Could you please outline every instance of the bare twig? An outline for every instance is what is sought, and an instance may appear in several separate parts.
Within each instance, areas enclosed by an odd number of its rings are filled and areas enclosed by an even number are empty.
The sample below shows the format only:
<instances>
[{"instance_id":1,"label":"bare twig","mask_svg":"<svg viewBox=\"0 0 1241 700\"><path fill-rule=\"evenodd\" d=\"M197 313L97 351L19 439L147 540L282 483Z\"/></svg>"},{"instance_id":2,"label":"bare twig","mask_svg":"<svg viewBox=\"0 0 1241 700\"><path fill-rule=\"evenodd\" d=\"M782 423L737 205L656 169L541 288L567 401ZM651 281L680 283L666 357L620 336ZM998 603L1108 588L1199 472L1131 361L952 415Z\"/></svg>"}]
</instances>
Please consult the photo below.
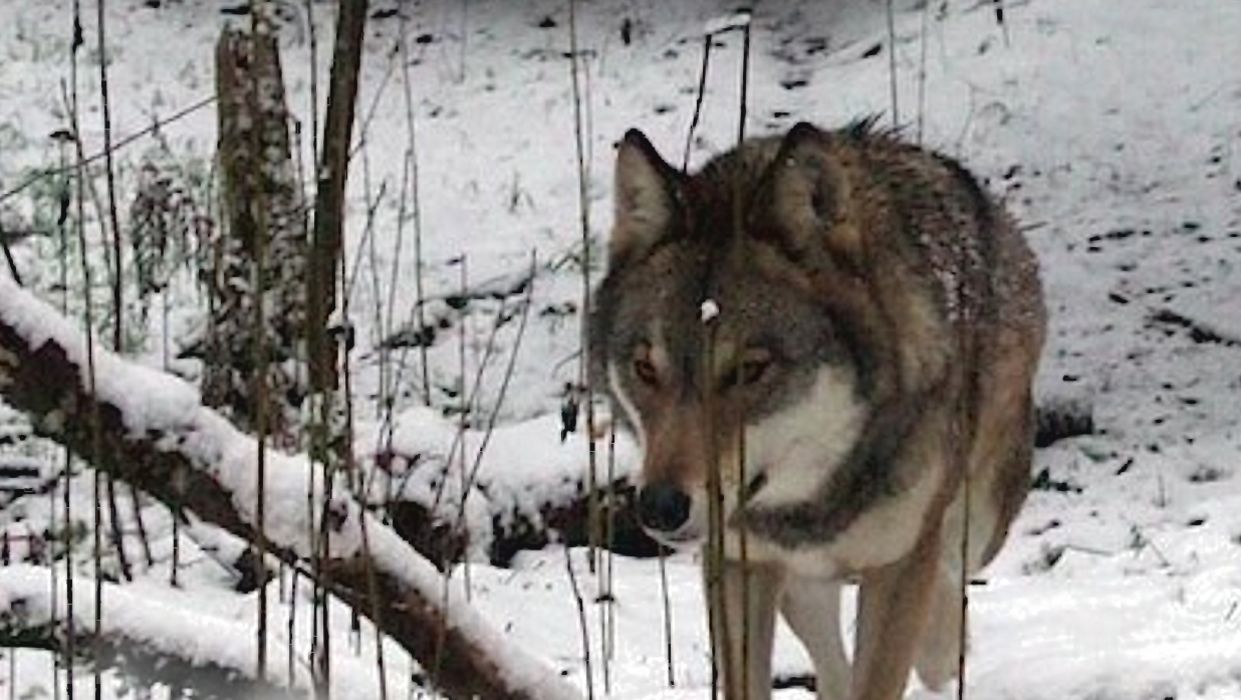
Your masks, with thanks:
<instances>
[{"instance_id":1,"label":"bare twig","mask_svg":"<svg viewBox=\"0 0 1241 700\"><path fill-rule=\"evenodd\" d=\"M388 696L383 639L381 627L385 615L379 597L379 584L373 564L368 523L364 520L359 524L365 561L364 572L368 594L371 604L370 617L375 622L374 626L377 681L381 700L387 700ZM343 359L344 401L346 416L343 434L345 442L346 473L352 482L355 498L370 492L370 483L359 484L353 479L358 471L354 458L353 431L353 379L350 349L346 343ZM373 230L375 217L375 206L368 206L366 229L368 234ZM348 324L350 299L347 293L342 296L342 316ZM368 200L370 191L369 157L364 156L366 189ZM342 270L346 267L343 251L340 263ZM382 186L375 205L383 197ZM377 271L372 263L372 271L377 281ZM364 139L364 155L369 152ZM355 616L360 612L354 608ZM373 257L374 251L372 246L371 251Z\"/></svg>"},{"instance_id":2,"label":"bare twig","mask_svg":"<svg viewBox=\"0 0 1241 700\"><path fill-rule=\"evenodd\" d=\"M898 93L896 59L896 41L894 0L887 0L886 6L887 29L889 40L888 54L889 58L889 76L890 96L893 128L899 127Z\"/></svg>"},{"instance_id":3,"label":"bare twig","mask_svg":"<svg viewBox=\"0 0 1241 700\"><path fill-rule=\"evenodd\" d=\"M24 284L9 244L7 236L6 237L2 226L0 226L0 248L3 252L12 277L17 282L19 286L24 286Z\"/></svg>"},{"instance_id":4,"label":"bare twig","mask_svg":"<svg viewBox=\"0 0 1241 700\"><path fill-rule=\"evenodd\" d=\"M675 687L674 661L672 640L673 634L672 608L669 594L666 564L666 555L661 546L658 557L663 618L664 646L668 687Z\"/></svg>"},{"instance_id":5,"label":"bare twig","mask_svg":"<svg viewBox=\"0 0 1241 700\"><path fill-rule=\"evenodd\" d=\"M495 402L489 415L482 439L475 453L474 458L458 508L457 523L460 524L464 515L466 499L476 483L483 458L497 423L500 410L506 397L508 388L515 370L516 360L521 348L531 309L534 286L533 280L528 286L513 347L505 370ZM531 266L532 274L537 264L537 253L531 251Z\"/></svg>"},{"instance_id":6,"label":"bare twig","mask_svg":"<svg viewBox=\"0 0 1241 700\"><path fill-rule=\"evenodd\" d=\"M76 652L75 593L73 566L72 512L71 504L72 462L71 449L65 445L63 507L65 530L65 555L67 634L63 664L65 668L66 696L73 699L75 687L72 662ZM80 107L78 97L77 50L83 41L80 16L80 0L73 0L73 37L70 47L70 96L69 112L76 128ZM85 162L80 153L71 171L75 176L75 198L76 218L74 226L79 249L85 250L84 190ZM86 307L89 315L90 303L90 287L89 278L84 281ZM88 341L88 356L93 366L93 344ZM62 301L62 308L67 306L67 282L62 286L66 299ZM67 265L62 268L62 279L67 280ZM91 323L86 321L87 333L92 333ZM75 138L80 150L80 140Z\"/></svg>"},{"instance_id":7,"label":"bare twig","mask_svg":"<svg viewBox=\"0 0 1241 700\"><path fill-rule=\"evenodd\" d=\"M702 61L700 69L699 78L691 121L687 134L681 170L687 173L694 133L699 123L703 104L705 97L705 90L709 67L713 36L709 33L704 36L703 45Z\"/></svg>"},{"instance_id":8,"label":"bare twig","mask_svg":"<svg viewBox=\"0 0 1241 700\"><path fill-rule=\"evenodd\" d=\"M581 593L572 559L572 550L565 546L564 551L566 569L577 610L586 678L587 696L588 700L593 700L595 696L594 689L594 675L592 665L592 652L584 601Z\"/></svg>"},{"instance_id":9,"label":"bare twig","mask_svg":"<svg viewBox=\"0 0 1241 700\"><path fill-rule=\"evenodd\" d=\"M38 182L48 178L73 173L78 166L85 168L131 144L135 141L214 103L216 99L215 94L197 101L161 120L156 120L145 128L117 140L111 147L85 158L71 166L64 166L35 173L14 187L0 194L0 204L16 196Z\"/></svg>"},{"instance_id":10,"label":"bare twig","mask_svg":"<svg viewBox=\"0 0 1241 700\"><path fill-rule=\"evenodd\" d=\"M408 26L402 14L400 53L408 145L406 155L409 166L409 180L414 241L414 279L415 287L414 312L419 330L426 328L423 270L424 266L422 242L422 214L415 114L413 103L412 83L409 70L410 60L408 53ZM424 405L429 406L431 401L428 354L426 344L420 344L419 349L419 366ZM404 216L398 222L398 240L404 226ZM405 190L402 190L402 211L404 210Z\"/></svg>"},{"instance_id":11,"label":"bare twig","mask_svg":"<svg viewBox=\"0 0 1241 700\"><path fill-rule=\"evenodd\" d=\"M739 544L740 564L744 573L741 580L741 592L743 604L741 664L741 689L743 698L749 699L750 673L750 636L743 630L748 630L753 621L749 619L751 587L750 577L748 573L748 539L746 529L739 530ZM740 77L736 147L740 149L745 140L750 56L751 50L751 26L748 21L744 26L741 70ZM746 472L745 410L742 405L738 441L738 468L736 503L744 503L744 492L749 481ZM733 220L734 236L740 241L744 235L743 180L740 169L734 174L733 191Z\"/></svg>"},{"instance_id":12,"label":"bare twig","mask_svg":"<svg viewBox=\"0 0 1241 700\"><path fill-rule=\"evenodd\" d=\"M920 52L917 94L918 106L916 133L916 141L919 146L923 143L925 113L926 81L927 75L926 71L927 53L927 26L931 2L923 2L920 20L920 31L919 46Z\"/></svg>"},{"instance_id":13,"label":"bare twig","mask_svg":"<svg viewBox=\"0 0 1241 700\"><path fill-rule=\"evenodd\" d=\"M570 72L574 111L576 162L578 177L579 218L582 244L581 263L583 304L582 302L580 346L583 350L580 356L578 376L579 386L583 387L588 451L588 467L590 479L590 516L592 525L598 522L599 506L597 495L597 459L595 438L595 420L592 389L589 376L586 348L589 341L589 310L592 306L590 274L591 260L590 210L588 197L589 177L586 165L581 98L579 84L579 59L576 23L576 0L568 0L570 53ZM600 541L597 530L591 540L589 565L592 573L596 570L597 549Z\"/></svg>"}]
</instances>

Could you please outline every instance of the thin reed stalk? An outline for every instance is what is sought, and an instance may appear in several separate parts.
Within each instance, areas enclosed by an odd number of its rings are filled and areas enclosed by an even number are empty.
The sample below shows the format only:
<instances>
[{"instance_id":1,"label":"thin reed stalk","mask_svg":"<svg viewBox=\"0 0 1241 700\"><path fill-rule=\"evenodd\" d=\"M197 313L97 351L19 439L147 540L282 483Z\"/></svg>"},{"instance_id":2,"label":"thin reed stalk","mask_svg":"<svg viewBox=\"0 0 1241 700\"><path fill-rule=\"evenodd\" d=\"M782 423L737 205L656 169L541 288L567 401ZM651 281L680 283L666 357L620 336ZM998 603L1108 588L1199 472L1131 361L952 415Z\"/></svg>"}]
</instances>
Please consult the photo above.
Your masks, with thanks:
<instances>
[{"instance_id":1,"label":"thin reed stalk","mask_svg":"<svg viewBox=\"0 0 1241 700\"><path fill-rule=\"evenodd\" d=\"M581 262L582 284L582 303L578 381L583 390L588 451L588 469L589 487L588 514L590 551L589 566L591 573L596 572L598 551L601 540L599 513L597 452L595 438L595 419L593 393L589 376L586 347L589 341L589 311L592 307L592 294L590 277L591 261L590 209L588 196L589 178L585 156L585 140L579 72L579 50L577 38L576 0L568 0L570 55L570 73L574 111L574 138L578 179L579 219L582 245Z\"/></svg>"}]
</instances>

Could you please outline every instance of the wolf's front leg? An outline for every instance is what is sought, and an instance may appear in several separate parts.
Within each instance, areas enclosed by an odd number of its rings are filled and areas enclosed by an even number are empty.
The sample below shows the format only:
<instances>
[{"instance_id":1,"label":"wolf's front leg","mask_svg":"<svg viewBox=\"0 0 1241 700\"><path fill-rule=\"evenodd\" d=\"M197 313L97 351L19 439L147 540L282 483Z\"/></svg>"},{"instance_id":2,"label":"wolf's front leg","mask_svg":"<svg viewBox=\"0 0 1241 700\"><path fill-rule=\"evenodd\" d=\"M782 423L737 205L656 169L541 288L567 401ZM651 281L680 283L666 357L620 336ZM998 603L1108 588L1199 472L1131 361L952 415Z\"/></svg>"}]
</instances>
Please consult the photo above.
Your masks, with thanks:
<instances>
[{"instance_id":1,"label":"wolf's front leg","mask_svg":"<svg viewBox=\"0 0 1241 700\"><path fill-rule=\"evenodd\" d=\"M786 622L805 647L813 662L818 700L845 700L849 689L850 667L843 647L840 611L841 585L836 580L790 575L785 582L780 609Z\"/></svg>"},{"instance_id":2,"label":"wolf's front leg","mask_svg":"<svg viewBox=\"0 0 1241 700\"><path fill-rule=\"evenodd\" d=\"M727 700L769 700L771 693L771 659L777 603L780 597L782 573L776 566L725 560L714 580L710 571L706 571L707 583L706 592L712 629L713 659Z\"/></svg>"},{"instance_id":3,"label":"wolf's front leg","mask_svg":"<svg viewBox=\"0 0 1241 700\"><path fill-rule=\"evenodd\" d=\"M934 527L923 534L911 552L897 562L863 573L859 594L859 607L852 680L849 697L853 700L898 700L903 696L918 645L923 638L935 585L940 547L939 527Z\"/></svg>"}]
</instances>

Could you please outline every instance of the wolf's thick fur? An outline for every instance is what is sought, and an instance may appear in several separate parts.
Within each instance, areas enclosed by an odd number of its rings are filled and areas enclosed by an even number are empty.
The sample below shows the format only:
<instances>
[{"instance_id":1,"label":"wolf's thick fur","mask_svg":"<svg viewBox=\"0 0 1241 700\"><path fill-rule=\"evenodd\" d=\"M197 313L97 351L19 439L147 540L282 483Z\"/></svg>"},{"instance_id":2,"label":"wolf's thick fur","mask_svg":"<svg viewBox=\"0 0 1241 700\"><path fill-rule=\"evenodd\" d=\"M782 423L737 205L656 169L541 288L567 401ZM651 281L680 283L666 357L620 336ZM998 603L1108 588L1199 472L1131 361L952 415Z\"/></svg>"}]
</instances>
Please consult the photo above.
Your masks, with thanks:
<instances>
[{"instance_id":1,"label":"wolf's thick fur","mask_svg":"<svg viewBox=\"0 0 1241 700\"><path fill-rule=\"evenodd\" d=\"M700 542L708 535L708 484L721 484L724 562L718 568L723 591L711 613L727 698L769 698L771 641L776 611L781 612L814 658L820 698L889 699L901 697L912 666L928 686L939 687L957 675L961 573L975 571L993 557L1026 495L1033 439L1031 385L1044 337L1045 315L1035 259L1007 216L958 163L875 130L865 121L834 132L799 123L786 136L751 140L688 176L667 165L640 132L630 131L619 146L609 272L599 288L591 325L592 368L644 448L643 482L661 524L653 534L670 544ZM846 577L860 581L855 655L850 668L840 640L839 585ZM720 310L714 319L701 313L707 299Z\"/></svg>"}]
</instances>

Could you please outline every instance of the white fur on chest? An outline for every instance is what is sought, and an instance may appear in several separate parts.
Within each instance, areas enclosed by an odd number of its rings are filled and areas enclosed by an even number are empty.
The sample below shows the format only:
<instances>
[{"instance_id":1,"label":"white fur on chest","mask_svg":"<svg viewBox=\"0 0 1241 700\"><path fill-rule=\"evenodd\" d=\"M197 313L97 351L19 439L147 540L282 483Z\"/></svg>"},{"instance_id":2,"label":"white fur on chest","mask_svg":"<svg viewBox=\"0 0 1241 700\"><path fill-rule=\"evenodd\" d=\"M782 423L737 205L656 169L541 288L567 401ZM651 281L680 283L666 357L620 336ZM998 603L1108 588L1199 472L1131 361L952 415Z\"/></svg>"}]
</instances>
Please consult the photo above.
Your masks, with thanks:
<instances>
[{"instance_id":1,"label":"white fur on chest","mask_svg":"<svg viewBox=\"0 0 1241 700\"><path fill-rule=\"evenodd\" d=\"M866 417L866 409L856 398L852 374L844 369L825 367L817 372L810 390L799 401L746 428L746 460L750 474L764 474L765 483L750 502L757 507L787 506L803 502L820 491L849 453L860 433Z\"/></svg>"},{"instance_id":2,"label":"white fur on chest","mask_svg":"<svg viewBox=\"0 0 1241 700\"><path fill-rule=\"evenodd\" d=\"M880 499L828 542L820 544L810 543L794 548L787 548L753 534L746 534L743 553L741 533L731 529L725 541L726 555L731 558L770 562L782 564L799 575L826 578L844 578L860 571L892 563L911 551L925 527L927 512L940 487L943 475L939 468L930 466L919 472L909 485L898 494Z\"/></svg>"}]
</instances>

